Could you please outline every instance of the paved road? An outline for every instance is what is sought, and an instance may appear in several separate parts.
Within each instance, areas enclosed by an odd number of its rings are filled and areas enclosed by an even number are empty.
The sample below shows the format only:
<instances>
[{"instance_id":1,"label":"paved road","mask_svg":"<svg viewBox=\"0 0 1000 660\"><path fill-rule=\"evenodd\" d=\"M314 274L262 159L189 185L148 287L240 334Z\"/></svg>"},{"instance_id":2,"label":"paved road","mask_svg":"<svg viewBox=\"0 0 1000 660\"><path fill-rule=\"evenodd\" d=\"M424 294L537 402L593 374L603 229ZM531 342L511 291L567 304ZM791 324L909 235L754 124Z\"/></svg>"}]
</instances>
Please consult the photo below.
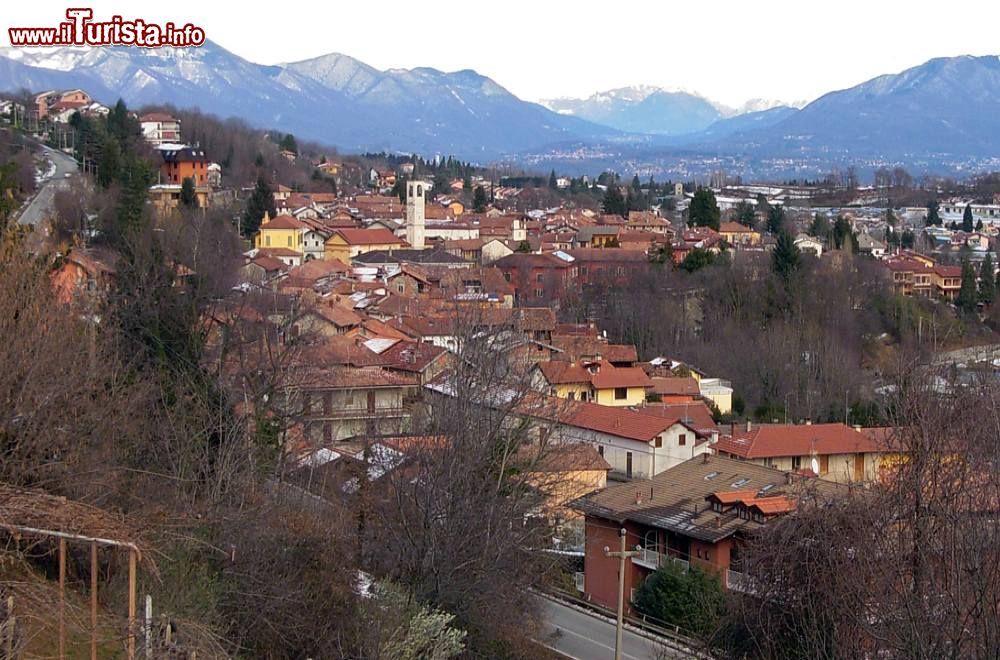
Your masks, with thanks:
<instances>
[{"instance_id":1,"label":"paved road","mask_svg":"<svg viewBox=\"0 0 1000 660\"><path fill-rule=\"evenodd\" d=\"M35 225L47 218L52 206L55 192L59 189L68 187L69 183L64 174L76 172L78 168L75 160L65 153L46 147L42 147L46 155L55 166L55 174L50 178L42 182L38 191L35 196L23 210L18 220L19 224L26 225Z\"/></svg>"},{"instance_id":2,"label":"paved road","mask_svg":"<svg viewBox=\"0 0 1000 660\"><path fill-rule=\"evenodd\" d=\"M544 645L575 660L612 660L614 656L615 634L615 624L607 619L539 596L544 623L538 641ZM694 658L695 656L675 651L663 651L661 645L626 629L623 634L623 660L663 660L667 658Z\"/></svg>"}]
</instances>

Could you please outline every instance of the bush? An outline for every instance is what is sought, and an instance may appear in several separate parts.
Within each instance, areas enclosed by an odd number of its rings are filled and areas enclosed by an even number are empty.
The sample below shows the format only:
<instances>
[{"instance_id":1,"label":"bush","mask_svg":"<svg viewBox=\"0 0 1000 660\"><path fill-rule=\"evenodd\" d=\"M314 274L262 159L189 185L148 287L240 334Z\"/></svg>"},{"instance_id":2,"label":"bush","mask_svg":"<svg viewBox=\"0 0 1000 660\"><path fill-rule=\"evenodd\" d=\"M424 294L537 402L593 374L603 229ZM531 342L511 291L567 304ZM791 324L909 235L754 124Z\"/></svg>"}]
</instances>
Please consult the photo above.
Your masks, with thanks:
<instances>
[{"instance_id":1,"label":"bush","mask_svg":"<svg viewBox=\"0 0 1000 660\"><path fill-rule=\"evenodd\" d=\"M670 562L651 574L636 594L635 607L642 613L701 636L708 636L717 629L725 608L725 594L718 577L714 574L693 567L685 572L676 562Z\"/></svg>"}]
</instances>

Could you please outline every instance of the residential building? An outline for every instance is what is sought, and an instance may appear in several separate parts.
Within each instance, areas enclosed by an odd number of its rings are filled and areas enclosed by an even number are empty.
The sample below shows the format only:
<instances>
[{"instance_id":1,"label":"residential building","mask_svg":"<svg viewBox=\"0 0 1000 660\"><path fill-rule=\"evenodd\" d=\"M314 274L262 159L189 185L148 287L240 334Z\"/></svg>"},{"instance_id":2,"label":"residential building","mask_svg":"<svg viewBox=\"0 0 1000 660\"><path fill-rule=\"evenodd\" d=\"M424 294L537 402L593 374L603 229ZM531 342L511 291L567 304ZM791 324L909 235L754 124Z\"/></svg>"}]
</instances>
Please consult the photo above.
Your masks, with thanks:
<instances>
[{"instance_id":1,"label":"residential building","mask_svg":"<svg viewBox=\"0 0 1000 660\"><path fill-rule=\"evenodd\" d=\"M144 114L139 118L140 126L144 139L148 142L156 146L164 144L177 144L181 142L181 121L166 113L155 112Z\"/></svg>"},{"instance_id":2,"label":"residential building","mask_svg":"<svg viewBox=\"0 0 1000 660\"><path fill-rule=\"evenodd\" d=\"M807 470L825 479L839 483L868 482L878 477L884 461L896 462L898 454L889 447L887 439L841 423L753 425L748 421L744 427L733 425L728 434L722 434L714 449L716 454L788 471Z\"/></svg>"},{"instance_id":3,"label":"residential building","mask_svg":"<svg viewBox=\"0 0 1000 660\"><path fill-rule=\"evenodd\" d=\"M568 504L585 515L584 572L582 590L586 599L612 609L617 606L619 559L605 556L605 547L619 547L621 529L625 530L627 548L641 547L639 554L624 562L627 615L631 613L635 590L660 566L672 561L685 570L694 567L717 574L724 588L747 591L752 587L742 570L746 542L768 524L818 500L835 497L842 492L840 486L818 479L797 479L780 470L718 456L702 455L683 462L653 477L649 482L616 484Z\"/></svg>"},{"instance_id":4,"label":"residential building","mask_svg":"<svg viewBox=\"0 0 1000 660\"><path fill-rule=\"evenodd\" d=\"M961 288L961 280L962 270L961 266L935 265L932 270L931 275L931 279L934 288L933 293L936 298L951 301L953 301L957 298Z\"/></svg>"},{"instance_id":5,"label":"residential building","mask_svg":"<svg viewBox=\"0 0 1000 660\"><path fill-rule=\"evenodd\" d=\"M502 271L506 280L514 287L516 300L521 304L530 305L547 305L563 300L566 295L576 291L578 272L574 259L564 253L536 254L515 252L494 262L492 265Z\"/></svg>"},{"instance_id":6,"label":"residential building","mask_svg":"<svg viewBox=\"0 0 1000 660\"><path fill-rule=\"evenodd\" d=\"M184 146L178 148L174 145L163 145L171 148L160 148L159 150L162 160L159 172L159 182L180 185L185 178L191 178L196 186L208 186L207 167L209 162L204 151L196 147Z\"/></svg>"},{"instance_id":7,"label":"residential building","mask_svg":"<svg viewBox=\"0 0 1000 660\"><path fill-rule=\"evenodd\" d=\"M344 228L335 230L325 242L325 259L337 259L345 263L350 263L353 258L366 253L385 250L390 251L404 247L404 242L387 229L352 229Z\"/></svg>"},{"instance_id":8,"label":"residential building","mask_svg":"<svg viewBox=\"0 0 1000 660\"><path fill-rule=\"evenodd\" d=\"M266 211L255 239L255 247L259 249L264 248L285 248L301 254L303 250L303 236L308 228L306 224L287 214L279 215L272 219Z\"/></svg>"},{"instance_id":9,"label":"residential building","mask_svg":"<svg viewBox=\"0 0 1000 660\"><path fill-rule=\"evenodd\" d=\"M730 221L721 224L719 233L726 242L733 246L742 247L759 245L761 241L761 234L753 229L737 222Z\"/></svg>"},{"instance_id":10,"label":"residential building","mask_svg":"<svg viewBox=\"0 0 1000 660\"><path fill-rule=\"evenodd\" d=\"M652 387L652 382L642 369L635 367L618 368L603 360L574 362L551 361L539 363L534 369L533 385L537 390L558 398L583 401L591 401L608 406L635 406L645 403L647 391Z\"/></svg>"}]
</instances>

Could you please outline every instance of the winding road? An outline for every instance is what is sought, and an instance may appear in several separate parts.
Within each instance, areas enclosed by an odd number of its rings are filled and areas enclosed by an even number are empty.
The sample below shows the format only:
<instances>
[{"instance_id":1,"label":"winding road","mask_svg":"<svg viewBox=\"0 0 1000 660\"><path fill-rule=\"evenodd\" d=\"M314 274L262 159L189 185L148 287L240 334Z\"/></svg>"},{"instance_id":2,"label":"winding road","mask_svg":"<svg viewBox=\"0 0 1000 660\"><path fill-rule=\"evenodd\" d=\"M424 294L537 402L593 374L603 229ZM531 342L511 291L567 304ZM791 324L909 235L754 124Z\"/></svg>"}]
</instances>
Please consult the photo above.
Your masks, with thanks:
<instances>
[{"instance_id":1,"label":"winding road","mask_svg":"<svg viewBox=\"0 0 1000 660\"><path fill-rule=\"evenodd\" d=\"M49 217L52 208L55 191L69 187L69 182L65 175L77 172L78 168L75 160L67 154L43 145L42 149L49 160L55 167L54 175L41 182L39 190L23 209L18 219L18 224L35 226Z\"/></svg>"}]
</instances>

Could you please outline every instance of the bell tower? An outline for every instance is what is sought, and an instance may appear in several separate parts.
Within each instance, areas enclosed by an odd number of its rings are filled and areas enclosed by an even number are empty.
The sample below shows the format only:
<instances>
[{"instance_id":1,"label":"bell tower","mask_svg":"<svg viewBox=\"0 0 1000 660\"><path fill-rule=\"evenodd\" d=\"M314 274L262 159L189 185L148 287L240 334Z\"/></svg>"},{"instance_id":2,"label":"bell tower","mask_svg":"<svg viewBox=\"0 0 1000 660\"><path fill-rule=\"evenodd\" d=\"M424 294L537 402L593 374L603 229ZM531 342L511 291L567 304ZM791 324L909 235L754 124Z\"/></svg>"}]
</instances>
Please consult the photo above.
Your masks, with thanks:
<instances>
[{"instance_id":1,"label":"bell tower","mask_svg":"<svg viewBox=\"0 0 1000 660\"><path fill-rule=\"evenodd\" d=\"M429 182L418 180L411 180L407 182L406 207L406 239L412 249L425 249L425 210L426 196L431 187Z\"/></svg>"}]
</instances>

